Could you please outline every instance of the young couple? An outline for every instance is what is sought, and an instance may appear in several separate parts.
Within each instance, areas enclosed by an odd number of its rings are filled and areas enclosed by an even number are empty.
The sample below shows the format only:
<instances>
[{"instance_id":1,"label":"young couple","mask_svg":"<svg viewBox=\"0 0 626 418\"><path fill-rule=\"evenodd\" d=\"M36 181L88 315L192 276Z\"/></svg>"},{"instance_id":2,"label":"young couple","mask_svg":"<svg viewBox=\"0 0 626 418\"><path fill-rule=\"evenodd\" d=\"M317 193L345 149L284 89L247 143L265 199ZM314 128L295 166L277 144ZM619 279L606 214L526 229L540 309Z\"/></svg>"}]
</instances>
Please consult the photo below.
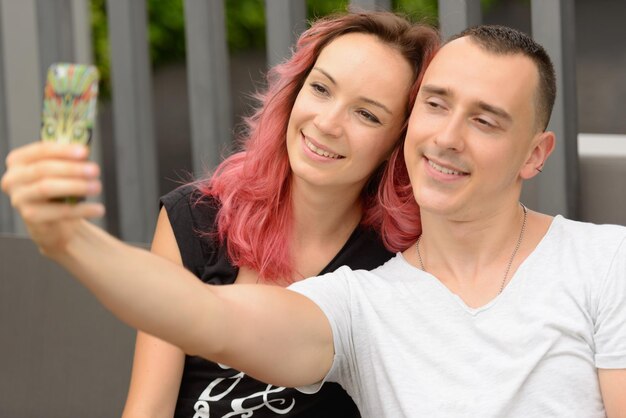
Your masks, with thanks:
<instances>
[{"instance_id":1,"label":"young couple","mask_svg":"<svg viewBox=\"0 0 626 418\"><path fill-rule=\"evenodd\" d=\"M194 402L196 416L277 416L324 398L320 411L303 408L302 415L331 416L343 394L337 387L321 397L296 394L324 391L331 381L343 385L364 417L475 416L504 417L626 417L626 228L586 224L533 212L518 202L523 181L536 176L555 146L555 136L546 129L556 92L553 68L545 51L527 36L509 28L484 26L465 31L438 50L435 32L386 13L361 13L319 22L302 36L293 57L276 69L259 111L250 119L245 151L226 160L212 177L166 196L152 247L161 258L124 244L82 219L103 215L103 206L87 202L72 206L50 201L56 197L99 193L98 167L86 161L85 149L35 143L11 152L2 184L42 252L69 270L123 321L147 333L139 335L127 414L140 403L156 405L160 385L164 394L162 410L171 415L182 374L182 392L194 371L220 368L231 373L211 382ZM269 384L253 383L262 397L233 395L245 373ZM188 359L183 369L183 351L215 361L199 367ZM212 408L227 397L225 414ZM169 379L149 382L153 373ZM328 273L305 281L300 278Z\"/></svg>"}]
</instances>

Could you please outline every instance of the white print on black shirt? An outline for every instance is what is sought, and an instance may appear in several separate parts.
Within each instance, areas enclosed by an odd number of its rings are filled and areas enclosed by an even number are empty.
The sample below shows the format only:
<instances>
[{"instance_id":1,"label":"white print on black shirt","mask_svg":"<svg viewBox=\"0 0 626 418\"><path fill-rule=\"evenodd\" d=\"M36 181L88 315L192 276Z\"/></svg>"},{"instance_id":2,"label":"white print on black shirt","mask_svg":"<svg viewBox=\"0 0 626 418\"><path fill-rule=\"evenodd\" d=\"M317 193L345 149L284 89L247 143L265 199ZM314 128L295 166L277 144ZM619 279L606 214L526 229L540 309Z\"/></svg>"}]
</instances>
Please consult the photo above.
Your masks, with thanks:
<instances>
[{"instance_id":1,"label":"white print on black shirt","mask_svg":"<svg viewBox=\"0 0 626 418\"><path fill-rule=\"evenodd\" d=\"M256 410L266 407L274 413L281 415L289 413L293 408L296 400L292 398L290 403L287 407L282 407L288 403L287 399L279 398L269 399L269 395L283 391L286 387L276 387L268 384L265 390L254 393L248 396L234 399L231 402L232 411L219 418L227 418L239 416L243 418L248 418L253 416ZM211 418L210 411L210 402L215 402L220 400L230 393L237 385L245 375L242 371L227 378L218 378L212 381L202 393L194 406L195 413L193 418ZM213 393L215 387L226 380L232 380L232 382L222 393ZM222 369L230 369L230 367L219 364Z\"/></svg>"}]
</instances>

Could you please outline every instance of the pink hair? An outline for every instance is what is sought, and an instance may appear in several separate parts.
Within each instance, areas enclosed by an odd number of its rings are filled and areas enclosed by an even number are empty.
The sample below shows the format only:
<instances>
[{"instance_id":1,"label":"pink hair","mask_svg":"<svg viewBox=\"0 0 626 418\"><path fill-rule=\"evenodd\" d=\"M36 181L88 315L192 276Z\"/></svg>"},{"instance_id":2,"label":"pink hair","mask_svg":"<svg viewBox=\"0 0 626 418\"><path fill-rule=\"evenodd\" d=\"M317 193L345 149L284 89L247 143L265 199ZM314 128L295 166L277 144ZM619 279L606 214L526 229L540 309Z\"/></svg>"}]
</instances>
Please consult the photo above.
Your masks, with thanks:
<instances>
[{"instance_id":1,"label":"pink hair","mask_svg":"<svg viewBox=\"0 0 626 418\"><path fill-rule=\"evenodd\" d=\"M291 58L269 71L267 92L257 95L261 105L253 115L245 120L247 129L242 141L243 150L224 160L211 176L197 182L197 186L204 196L215 196L221 205L217 215L217 236L220 242L226 245L230 261L237 266L246 266L258 272L263 279L290 281L294 273L289 243L293 224L290 187L291 173L285 141L289 116L297 95L322 49L335 38L347 33L356 32L372 34L399 51L412 64L415 80L406 109L407 119L414 102L423 72L439 44L438 32L428 26L413 24L394 14L386 12L361 12L342 15L318 20L299 39ZM363 211L362 224L372 227L381 232L385 245L392 251L403 250L417 238L421 229L418 207L413 198L401 149L404 140L400 140L386 167L381 167L372 177L362 193ZM404 138L406 123L400 138Z\"/></svg>"}]
</instances>

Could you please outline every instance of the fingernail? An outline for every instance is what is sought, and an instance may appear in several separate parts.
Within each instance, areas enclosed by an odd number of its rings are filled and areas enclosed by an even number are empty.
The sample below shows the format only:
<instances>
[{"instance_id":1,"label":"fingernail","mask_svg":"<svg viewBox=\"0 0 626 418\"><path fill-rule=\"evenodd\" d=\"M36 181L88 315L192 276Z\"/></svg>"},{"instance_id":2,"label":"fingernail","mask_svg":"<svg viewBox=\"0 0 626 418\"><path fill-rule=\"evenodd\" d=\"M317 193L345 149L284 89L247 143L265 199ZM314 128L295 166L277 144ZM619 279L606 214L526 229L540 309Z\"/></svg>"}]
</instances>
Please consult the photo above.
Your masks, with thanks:
<instances>
[{"instance_id":1,"label":"fingernail","mask_svg":"<svg viewBox=\"0 0 626 418\"><path fill-rule=\"evenodd\" d=\"M93 163L90 163L84 166L84 173L88 176L96 176L98 173L98 167L97 165Z\"/></svg>"},{"instance_id":2,"label":"fingernail","mask_svg":"<svg viewBox=\"0 0 626 418\"><path fill-rule=\"evenodd\" d=\"M100 182L98 181L90 181L87 186L88 192L90 194L95 194L99 192L100 190Z\"/></svg>"},{"instance_id":3,"label":"fingernail","mask_svg":"<svg viewBox=\"0 0 626 418\"><path fill-rule=\"evenodd\" d=\"M104 216L106 211L104 205L100 204L98 204L98 205L94 207L94 216L96 217L100 217Z\"/></svg>"},{"instance_id":4,"label":"fingernail","mask_svg":"<svg viewBox=\"0 0 626 418\"><path fill-rule=\"evenodd\" d=\"M74 146L72 150L72 154L76 157L83 157L87 155L87 148L81 145L77 145L79 146Z\"/></svg>"}]
</instances>

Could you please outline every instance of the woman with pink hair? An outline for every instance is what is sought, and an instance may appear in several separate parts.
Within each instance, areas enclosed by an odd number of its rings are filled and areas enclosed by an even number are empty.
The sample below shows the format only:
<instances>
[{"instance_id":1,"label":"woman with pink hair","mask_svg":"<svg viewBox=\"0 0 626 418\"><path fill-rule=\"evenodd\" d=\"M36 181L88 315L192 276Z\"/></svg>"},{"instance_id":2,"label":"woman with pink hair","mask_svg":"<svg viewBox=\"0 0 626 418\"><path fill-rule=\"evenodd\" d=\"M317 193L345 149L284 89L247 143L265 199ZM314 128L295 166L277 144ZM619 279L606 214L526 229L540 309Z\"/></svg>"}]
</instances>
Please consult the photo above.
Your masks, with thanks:
<instances>
[{"instance_id":1,"label":"woman with pink hair","mask_svg":"<svg viewBox=\"0 0 626 418\"><path fill-rule=\"evenodd\" d=\"M286 286L303 278L328 273L345 264L354 269L373 269L416 240L419 233L419 216L404 165L402 141L423 71L438 46L439 36L431 27L412 23L390 12L361 12L318 20L299 39L292 57L269 72L267 92L259 96L260 106L246 122L247 130L241 141L242 150L223 161L212 175L182 187L164 196L151 251L187 268L205 283L216 285L258 283ZM337 384L328 384L316 395L306 395L293 389L268 385L226 366L184 354L181 349L146 333L138 332L130 389L123 417L214 417L249 416L348 417L360 415L350 397ZM15 205L22 213L53 211L62 203L50 203L47 196L19 199L19 185L30 187L45 179L51 186L54 174L32 179L21 170L22 164L45 164L50 157L76 165L75 156L43 143L13 153L3 186L12 196ZM52 192L65 196L99 192L94 168L80 171L88 186L77 190L76 182ZM81 203L71 210L75 217L99 215L102 210L90 203ZM30 225L37 224L36 215L27 220ZM49 212L46 221L55 217Z\"/></svg>"}]
</instances>

